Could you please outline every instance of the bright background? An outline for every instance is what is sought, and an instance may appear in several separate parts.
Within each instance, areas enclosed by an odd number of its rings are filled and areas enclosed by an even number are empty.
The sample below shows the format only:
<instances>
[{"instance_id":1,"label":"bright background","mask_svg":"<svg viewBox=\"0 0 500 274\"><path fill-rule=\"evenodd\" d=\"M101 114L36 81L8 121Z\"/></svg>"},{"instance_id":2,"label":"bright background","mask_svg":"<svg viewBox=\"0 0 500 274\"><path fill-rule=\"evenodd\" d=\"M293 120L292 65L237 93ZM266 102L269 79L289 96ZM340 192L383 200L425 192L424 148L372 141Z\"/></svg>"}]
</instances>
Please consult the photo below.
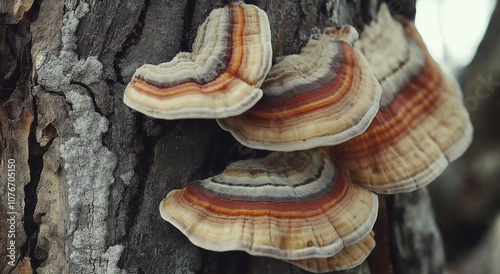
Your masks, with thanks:
<instances>
[{"instance_id":1,"label":"bright background","mask_svg":"<svg viewBox=\"0 0 500 274\"><path fill-rule=\"evenodd\" d=\"M488 25L496 0L417 0L416 25L426 44L434 58L440 63L446 65L455 72L467 65L472 59Z\"/></svg>"}]
</instances>

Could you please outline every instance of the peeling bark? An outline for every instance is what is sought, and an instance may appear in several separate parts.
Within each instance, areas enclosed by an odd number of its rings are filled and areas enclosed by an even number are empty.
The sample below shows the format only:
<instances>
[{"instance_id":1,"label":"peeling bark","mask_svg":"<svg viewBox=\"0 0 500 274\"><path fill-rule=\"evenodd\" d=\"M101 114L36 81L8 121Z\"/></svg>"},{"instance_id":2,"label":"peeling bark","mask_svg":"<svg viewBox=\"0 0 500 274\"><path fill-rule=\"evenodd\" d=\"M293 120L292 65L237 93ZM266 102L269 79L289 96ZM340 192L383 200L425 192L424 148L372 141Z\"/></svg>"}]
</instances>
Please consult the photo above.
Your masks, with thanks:
<instances>
[{"instance_id":1,"label":"peeling bark","mask_svg":"<svg viewBox=\"0 0 500 274\"><path fill-rule=\"evenodd\" d=\"M157 205L168 191L183 187L187 182L218 174L230 161L260 157L264 153L243 147L211 120L192 120L168 121L153 119L132 111L122 103L124 88L136 68L145 63L158 63L168 61L179 51L189 51L198 27L212 10L229 2L220 0L204 1L189 0L171 1L150 0L112 1L45 0L36 2L14 26L1 24L0 55L5 62L1 62L0 81L2 91L0 111L1 182L7 182L6 164L11 157L16 160L16 219L15 267L7 265L5 239L9 228L6 222L0 222L1 273L24 272L27 260L38 273L187 273L306 273L295 266L269 258L254 257L242 252L211 252L195 247L175 228L160 218ZM268 12L272 32L274 57L296 53L312 37L316 37L324 27L340 24L351 24L361 29L375 14L377 1L367 0L352 1L344 0L313 1L309 0L282 1L248 0ZM412 268L433 273L443 268L438 243L435 250L421 252L419 245L407 246L408 241L419 241L415 237L428 231L410 225L420 213L429 211L427 195L416 194L397 198L389 198L382 225L377 230L379 257L388 258L384 264L365 263L354 269L341 273L388 273L393 267L404 274ZM0 188L0 219L7 220L7 184L1 183ZM404 13L407 7L414 7L414 1L402 1L392 6ZM414 264L402 264L405 259L398 255L404 251L412 258L423 256ZM426 264L424 259L437 257L434 264ZM392 210L407 213L395 218ZM426 218L425 223L432 228L433 218Z\"/></svg>"}]
</instances>

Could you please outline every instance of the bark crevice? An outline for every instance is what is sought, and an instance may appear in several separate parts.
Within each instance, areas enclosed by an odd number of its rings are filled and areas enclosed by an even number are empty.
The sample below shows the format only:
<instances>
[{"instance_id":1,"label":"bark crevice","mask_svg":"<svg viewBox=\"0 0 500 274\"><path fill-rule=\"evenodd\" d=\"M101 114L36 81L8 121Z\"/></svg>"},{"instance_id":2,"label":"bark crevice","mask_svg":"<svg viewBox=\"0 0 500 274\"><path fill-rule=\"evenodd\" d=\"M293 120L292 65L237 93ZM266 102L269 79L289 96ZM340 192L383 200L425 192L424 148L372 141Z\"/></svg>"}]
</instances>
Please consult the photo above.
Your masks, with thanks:
<instances>
[{"instance_id":1,"label":"bark crevice","mask_svg":"<svg viewBox=\"0 0 500 274\"><path fill-rule=\"evenodd\" d=\"M120 63L127 57L128 50L131 46L136 45L138 41L141 37L144 26L147 13L149 8L151 4L151 0L144 0L143 5L139 14L138 18L131 31L127 35L121 47L121 49L116 52L113 64L113 68L115 72L116 76L116 82L121 84L125 84L121 70Z\"/></svg>"}]
</instances>

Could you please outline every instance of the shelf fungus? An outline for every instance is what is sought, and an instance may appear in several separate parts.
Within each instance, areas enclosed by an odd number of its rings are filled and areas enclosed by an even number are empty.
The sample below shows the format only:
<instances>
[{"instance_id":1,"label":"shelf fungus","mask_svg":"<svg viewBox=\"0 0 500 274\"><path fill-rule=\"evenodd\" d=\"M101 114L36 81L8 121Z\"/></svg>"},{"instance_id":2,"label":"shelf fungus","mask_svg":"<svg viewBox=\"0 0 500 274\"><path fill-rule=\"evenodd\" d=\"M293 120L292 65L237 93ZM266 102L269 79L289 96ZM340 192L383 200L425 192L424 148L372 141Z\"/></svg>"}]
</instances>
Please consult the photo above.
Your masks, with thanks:
<instances>
[{"instance_id":1,"label":"shelf fungus","mask_svg":"<svg viewBox=\"0 0 500 274\"><path fill-rule=\"evenodd\" d=\"M223 8L213 10L199 29L191 52L180 52L169 62L156 65L146 64L137 69L125 91L124 102L130 107L149 116L165 119L200 118L220 118L238 115L253 106L262 96L262 90L259 89L271 66L272 56L270 29L267 15L256 6L250 5L233 3Z\"/></svg>"},{"instance_id":2,"label":"shelf fungus","mask_svg":"<svg viewBox=\"0 0 500 274\"><path fill-rule=\"evenodd\" d=\"M382 95L380 101L380 110L367 130L363 134L331 149L341 167L346 171L353 182L378 193L394 193L411 191L424 186L433 181L447 167L448 163L461 156L468 147L472 138L472 128L468 113L463 105L460 89L454 80L440 69L428 52L412 22L405 19L393 20L386 6L382 5L377 19L366 27L356 45L366 57L382 88Z\"/></svg>"},{"instance_id":3,"label":"shelf fungus","mask_svg":"<svg viewBox=\"0 0 500 274\"><path fill-rule=\"evenodd\" d=\"M316 40L310 40L299 55L289 55L273 66L262 85L263 97L256 105L241 115L217 120L220 126L231 133L240 143L253 148L277 151L288 151L303 150L321 146L334 145L344 142L364 132L378 111L381 88L373 75L367 62L361 53L350 46L357 39L358 33L351 25L328 29Z\"/></svg>"},{"instance_id":4,"label":"shelf fungus","mask_svg":"<svg viewBox=\"0 0 500 274\"><path fill-rule=\"evenodd\" d=\"M345 247L340 251L331 257L325 258L314 258L299 260L293 260L289 262L308 271L318 273L348 269L356 267L364 261L373 249L375 246L374 233L371 232L361 240L351 245Z\"/></svg>"},{"instance_id":5,"label":"shelf fungus","mask_svg":"<svg viewBox=\"0 0 500 274\"><path fill-rule=\"evenodd\" d=\"M230 164L222 174L203 180L189 183L183 190L172 190L160 204L161 217L182 231L196 246L215 251L243 250L252 255L266 256L286 260L305 268L322 270L326 267L350 267L358 264L361 257L366 257L373 247L370 234L377 215L378 203L377 196L369 191L349 182L347 178L322 151L314 150L292 152L273 152L265 158L239 161ZM330 262L326 259L333 256L340 258L338 262Z\"/></svg>"}]
</instances>

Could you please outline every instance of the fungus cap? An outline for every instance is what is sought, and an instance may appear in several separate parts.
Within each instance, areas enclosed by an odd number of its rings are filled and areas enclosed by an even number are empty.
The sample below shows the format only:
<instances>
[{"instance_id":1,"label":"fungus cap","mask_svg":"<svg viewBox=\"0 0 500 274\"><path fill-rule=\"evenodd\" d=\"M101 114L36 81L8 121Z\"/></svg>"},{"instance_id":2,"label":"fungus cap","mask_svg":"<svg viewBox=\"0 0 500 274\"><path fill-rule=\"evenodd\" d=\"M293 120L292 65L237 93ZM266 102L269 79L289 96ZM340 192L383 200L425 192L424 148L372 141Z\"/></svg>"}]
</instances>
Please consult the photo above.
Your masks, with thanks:
<instances>
[{"instance_id":1,"label":"fungus cap","mask_svg":"<svg viewBox=\"0 0 500 274\"><path fill-rule=\"evenodd\" d=\"M200 181L191 182L184 189L171 191L160 204L160 212L162 217L180 230L194 244L205 249L216 251L243 250L252 255L266 256L286 260L293 260L330 257L347 245L351 245L365 238L371 230L376 219L378 204L376 195L358 186L351 184L341 171L335 168L329 158L317 151L288 152L273 152L267 158L240 161L230 164L222 174Z\"/></svg>"},{"instance_id":2,"label":"fungus cap","mask_svg":"<svg viewBox=\"0 0 500 274\"><path fill-rule=\"evenodd\" d=\"M124 94L124 102L130 107L149 116L165 119L200 118L218 118L238 115L254 105L262 96L262 92L259 88L271 66L272 56L270 29L267 15L257 7L252 5L234 3L222 8L213 10L205 21L199 28L192 52L181 52L174 57L172 61L156 65L146 64L137 69Z\"/></svg>"},{"instance_id":3,"label":"fungus cap","mask_svg":"<svg viewBox=\"0 0 500 274\"><path fill-rule=\"evenodd\" d=\"M448 163L461 156L472 142L472 126L467 112L463 104L460 89L452 77L443 72L429 54L420 36L411 21L404 19L394 21L384 3L381 8L377 19L366 27L356 45L365 55L374 73L383 88L380 103L380 110L366 131L361 135L331 149L332 155L340 166L346 171L353 182L373 191L387 194L412 191L430 183L447 167Z\"/></svg>"},{"instance_id":4,"label":"fungus cap","mask_svg":"<svg viewBox=\"0 0 500 274\"><path fill-rule=\"evenodd\" d=\"M241 143L252 148L276 151L288 151L303 150L322 146L333 145L344 142L364 132L377 112L381 90L377 81L370 71L368 63L360 52L352 48L349 43L355 40L359 34L349 25L325 30L318 40L310 40L299 55L288 55L272 67L262 86L264 96L256 105L241 115L217 120L220 126L231 133Z\"/></svg>"}]
</instances>

